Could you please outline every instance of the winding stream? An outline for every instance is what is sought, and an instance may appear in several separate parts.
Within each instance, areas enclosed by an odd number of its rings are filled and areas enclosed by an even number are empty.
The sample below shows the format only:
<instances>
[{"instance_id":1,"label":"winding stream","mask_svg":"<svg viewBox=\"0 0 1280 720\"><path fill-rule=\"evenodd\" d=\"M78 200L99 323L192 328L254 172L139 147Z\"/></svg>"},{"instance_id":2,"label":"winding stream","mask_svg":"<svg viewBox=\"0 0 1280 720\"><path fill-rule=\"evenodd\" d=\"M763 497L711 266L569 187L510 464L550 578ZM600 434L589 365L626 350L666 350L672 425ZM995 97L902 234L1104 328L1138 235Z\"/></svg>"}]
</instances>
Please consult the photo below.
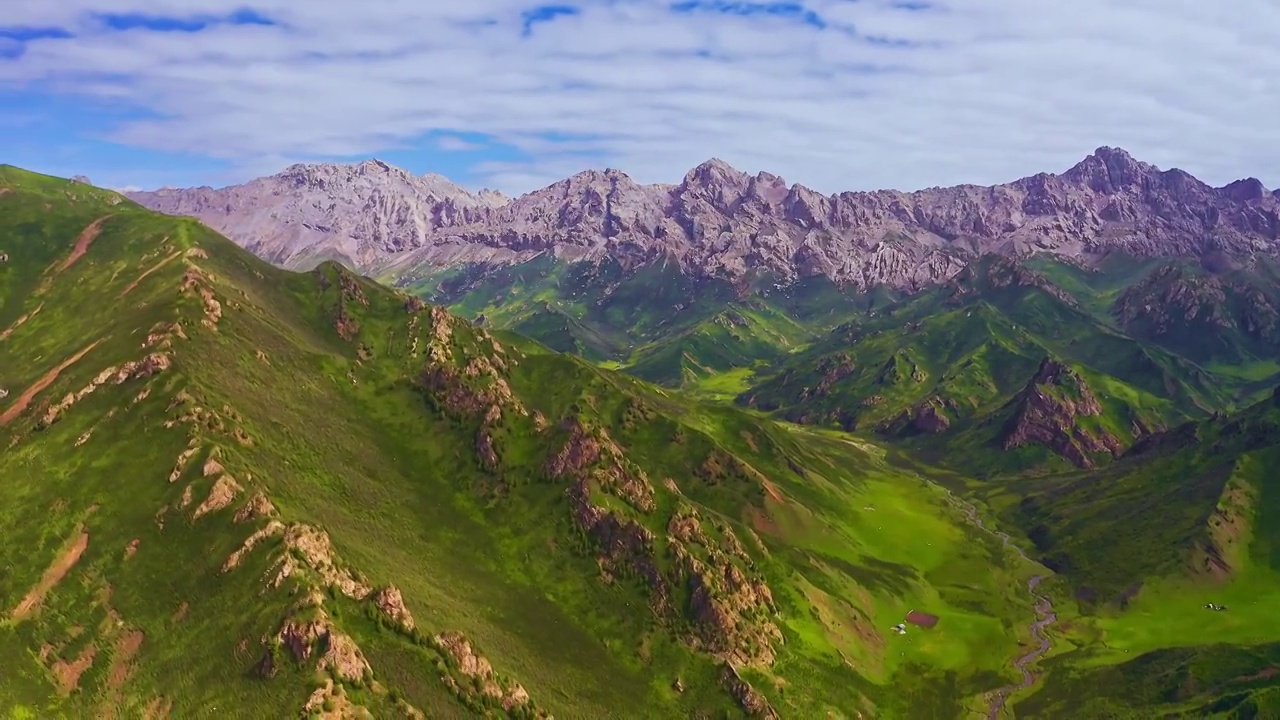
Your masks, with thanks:
<instances>
[{"instance_id":1,"label":"winding stream","mask_svg":"<svg viewBox=\"0 0 1280 720\"><path fill-rule=\"evenodd\" d=\"M1051 642L1045 630L1057 621L1052 603L1047 597L1037 592L1037 588L1045 577L1037 574L1028 580L1027 589L1035 603L1033 607L1037 618L1029 627L1039 645L1014 660L1014 667L1023 675L1020 682L1000 688L991 699L988 720L998 720L1006 705L1009 696L1015 692L1031 687L1038 678L1028 667L1051 649ZM975 504L957 497L951 490L944 488L951 499L964 513L970 522L983 531L998 537L1005 547L1013 549L1023 560L1029 560L1025 552L1010 540L1009 534L988 528L979 514Z\"/></svg>"}]
</instances>

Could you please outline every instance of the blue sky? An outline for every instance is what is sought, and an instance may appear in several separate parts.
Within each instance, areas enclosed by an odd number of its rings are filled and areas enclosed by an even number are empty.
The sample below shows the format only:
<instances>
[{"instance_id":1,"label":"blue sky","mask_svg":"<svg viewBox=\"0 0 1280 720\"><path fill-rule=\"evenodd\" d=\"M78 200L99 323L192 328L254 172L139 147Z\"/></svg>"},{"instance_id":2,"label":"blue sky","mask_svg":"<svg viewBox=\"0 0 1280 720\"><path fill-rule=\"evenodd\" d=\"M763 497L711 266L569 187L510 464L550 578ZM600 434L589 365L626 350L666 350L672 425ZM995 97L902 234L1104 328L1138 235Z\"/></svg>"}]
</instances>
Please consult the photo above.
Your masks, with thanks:
<instances>
[{"instance_id":1,"label":"blue sky","mask_svg":"<svg viewBox=\"0 0 1280 720\"><path fill-rule=\"evenodd\" d=\"M1181 167L1216 185L1249 175L1280 185L1280 147L1272 127L1280 109L1280 7L1270 0L1209 3L1190 0L790 0L610 0L425 2L421 0L60 0L10 4L0 18L0 161L61 175L84 174L107 186L222 185L269 173L296 161L354 161L374 156L416 172L438 172L469 186L525 192L587 167L619 167L643 182L675 182L696 163L716 155L747 171L767 170L824 191L999 182L1040 171L1065 169L1099 145L1120 146L1161 167Z\"/></svg>"}]
</instances>

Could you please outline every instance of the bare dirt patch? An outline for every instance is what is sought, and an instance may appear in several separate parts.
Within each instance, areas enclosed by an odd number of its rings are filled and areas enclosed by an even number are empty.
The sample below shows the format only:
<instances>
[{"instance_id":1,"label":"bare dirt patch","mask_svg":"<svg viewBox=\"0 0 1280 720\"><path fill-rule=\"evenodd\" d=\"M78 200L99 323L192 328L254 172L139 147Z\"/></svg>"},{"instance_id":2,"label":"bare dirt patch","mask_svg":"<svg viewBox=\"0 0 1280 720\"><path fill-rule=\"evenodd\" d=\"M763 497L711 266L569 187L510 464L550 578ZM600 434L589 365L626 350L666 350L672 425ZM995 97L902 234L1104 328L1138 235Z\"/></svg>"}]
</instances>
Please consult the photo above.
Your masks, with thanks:
<instances>
[{"instance_id":1,"label":"bare dirt patch","mask_svg":"<svg viewBox=\"0 0 1280 720\"><path fill-rule=\"evenodd\" d=\"M44 303L40 303L32 312L24 314L17 318L13 324L0 333L0 341L7 339L14 331L40 312Z\"/></svg>"},{"instance_id":2,"label":"bare dirt patch","mask_svg":"<svg viewBox=\"0 0 1280 720\"><path fill-rule=\"evenodd\" d=\"M175 252L157 263L145 271L137 278L133 281L120 293L119 297L123 298L138 286L148 276L161 269L167 264L181 256L181 252Z\"/></svg>"},{"instance_id":3,"label":"bare dirt patch","mask_svg":"<svg viewBox=\"0 0 1280 720\"><path fill-rule=\"evenodd\" d=\"M114 658L109 674L109 684L112 689L119 690L127 681L132 670L132 661L140 649L145 639L144 633L138 630L131 630L126 632L117 640Z\"/></svg>"},{"instance_id":4,"label":"bare dirt patch","mask_svg":"<svg viewBox=\"0 0 1280 720\"><path fill-rule=\"evenodd\" d=\"M180 605L172 618L173 622L178 623L185 619L189 611L189 603L185 601L180 604Z\"/></svg>"},{"instance_id":5,"label":"bare dirt patch","mask_svg":"<svg viewBox=\"0 0 1280 720\"><path fill-rule=\"evenodd\" d=\"M45 572L35 587L33 587L11 613L12 620L16 622L23 619L38 607L50 590L60 582L78 561L88 547L89 537L88 533L80 531L70 544L65 548Z\"/></svg>"},{"instance_id":6,"label":"bare dirt patch","mask_svg":"<svg viewBox=\"0 0 1280 720\"><path fill-rule=\"evenodd\" d=\"M59 691L63 696L68 695L77 688L80 677L92 666L97 652L96 646L90 645L83 649L75 659L69 662L61 659L56 660L50 668Z\"/></svg>"},{"instance_id":7,"label":"bare dirt patch","mask_svg":"<svg viewBox=\"0 0 1280 720\"><path fill-rule=\"evenodd\" d=\"M172 712L173 700L161 697L156 697L148 703L143 715L144 720L167 720Z\"/></svg>"},{"instance_id":8,"label":"bare dirt patch","mask_svg":"<svg viewBox=\"0 0 1280 720\"><path fill-rule=\"evenodd\" d=\"M101 342L99 339L50 370L17 397L13 404L0 415L0 427L7 425L25 410L38 393L44 390L56 380L62 371L77 362Z\"/></svg>"},{"instance_id":9,"label":"bare dirt patch","mask_svg":"<svg viewBox=\"0 0 1280 720\"><path fill-rule=\"evenodd\" d=\"M766 493L772 500L780 505L785 505L786 503L784 497L775 485L770 481L764 480L762 484Z\"/></svg>"},{"instance_id":10,"label":"bare dirt patch","mask_svg":"<svg viewBox=\"0 0 1280 720\"><path fill-rule=\"evenodd\" d=\"M103 223L112 216L108 215L96 220L86 227L77 237L70 255L57 266L54 275L60 274L69 268L77 261L86 254L90 246L100 233Z\"/></svg>"},{"instance_id":11,"label":"bare dirt patch","mask_svg":"<svg viewBox=\"0 0 1280 720\"><path fill-rule=\"evenodd\" d=\"M774 519L771 517L767 511L755 507L748 509L749 520L752 528L758 532L777 537L781 535L781 529Z\"/></svg>"}]
</instances>

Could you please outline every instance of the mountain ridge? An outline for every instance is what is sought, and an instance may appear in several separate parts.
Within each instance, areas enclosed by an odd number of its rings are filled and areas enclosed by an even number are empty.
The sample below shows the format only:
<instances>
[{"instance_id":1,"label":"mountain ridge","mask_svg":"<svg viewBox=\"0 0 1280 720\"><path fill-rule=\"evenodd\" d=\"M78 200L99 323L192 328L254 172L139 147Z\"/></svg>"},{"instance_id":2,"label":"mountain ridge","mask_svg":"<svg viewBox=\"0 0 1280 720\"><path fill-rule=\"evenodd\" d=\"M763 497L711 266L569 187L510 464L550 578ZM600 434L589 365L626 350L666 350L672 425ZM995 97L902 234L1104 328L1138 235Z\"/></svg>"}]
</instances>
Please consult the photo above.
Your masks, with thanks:
<instances>
[{"instance_id":1,"label":"mountain ridge","mask_svg":"<svg viewBox=\"0 0 1280 720\"><path fill-rule=\"evenodd\" d=\"M630 268L670 257L689 275L732 280L763 272L784 283L819 274L858 290L883 285L914 291L957 274L969 260L987 252L1017 257L1039 253L1090 263L1116 252L1142 257L1226 258L1247 264L1254 256L1280 254L1280 198L1251 177L1215 189L1179 169L1162 170L1105 145L1060 174L1041 173L994 186L962 185L910 191L882 190L823 194L764 171L751 176L714 157L689 170L679 183L643 185L617 169L586 170L516 198L467 191L436 176L417 176L373 159L354 165L294 165L279 174L230 187L131 193L127 196L155 211L196 217L272 262L300 270L331 257L387 280L402 281L454 266L516 264L546 252L567 261L612 259Z\"/></svg>"}]
</instances>

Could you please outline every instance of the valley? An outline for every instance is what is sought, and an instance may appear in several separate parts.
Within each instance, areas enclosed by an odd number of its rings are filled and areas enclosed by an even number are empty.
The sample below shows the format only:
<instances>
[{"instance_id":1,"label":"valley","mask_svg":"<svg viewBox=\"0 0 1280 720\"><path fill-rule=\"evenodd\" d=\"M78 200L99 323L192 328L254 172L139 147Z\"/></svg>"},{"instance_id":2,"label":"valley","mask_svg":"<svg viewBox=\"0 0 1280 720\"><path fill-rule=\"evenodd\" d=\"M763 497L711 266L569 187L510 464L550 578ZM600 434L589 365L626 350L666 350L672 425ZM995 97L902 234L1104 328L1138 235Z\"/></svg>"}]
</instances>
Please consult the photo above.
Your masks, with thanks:
<instances>
[{"instance_id":1,"label":"valley","mask_svg":"<svg viewBox=\"0 0 1280 720\"><path fill-rule=\"evenodd\" d=\"M0 703L15 717L93 714L115 706L131 716L212 716L229 706L334 717L989 717L1264 717L1280 710L1280 627L1268 611L1280 597L1280 561L1273 530L1280 491L1268 470L1280 459L1280 322L1275 255L1240 251L1253 224L1241 219L1213 252L1186 246L1160 256L1132 238L1085 261L1062 248L1036 255L933 247L914 261L932 274L864 285L842 272L796 275L791 261L725 273L690 271L688 255L572 257L527 235L487 259L417 265L426 244L390 258L371 253L319 254L255 256L194 219L154 213L111 191L0 167L0 482L4 488L0 639L24 650L3 660ZM1118 177L1158 171L1111 151L1062 176L1018 181L1028 203L1039 185L1130 199ZM524 201L488 196L450 201L467 228ZM734 206L802 193L757 176ZM715 164L692 172L685 187L738 181ZM1184 216L1125 208L1176 236ZM1269 211L1271 199L1248 197L1230 218ZM1239 192L1196 190L1192 200L1222 204ZM350 171L382 179L388 167Z\"/></svg>"}]
</instances>

